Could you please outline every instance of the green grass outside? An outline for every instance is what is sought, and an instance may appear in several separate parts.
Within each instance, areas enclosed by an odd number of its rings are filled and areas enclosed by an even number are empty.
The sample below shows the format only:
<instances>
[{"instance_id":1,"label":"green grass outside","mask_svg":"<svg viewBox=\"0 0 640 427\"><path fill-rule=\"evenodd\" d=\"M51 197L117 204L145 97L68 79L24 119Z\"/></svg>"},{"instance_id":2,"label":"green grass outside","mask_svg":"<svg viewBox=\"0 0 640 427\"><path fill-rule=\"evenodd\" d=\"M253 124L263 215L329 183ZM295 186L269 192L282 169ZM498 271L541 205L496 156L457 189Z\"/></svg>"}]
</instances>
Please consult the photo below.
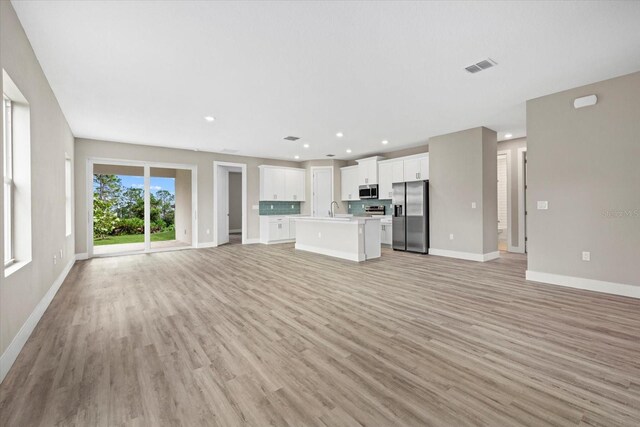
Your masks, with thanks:
<instances>
[{"instance_id":1,"label":"green grass outside","mask_svg":"<svg viewBox=\"0 0 640 427\"><path fill-rule=\"evenodd\" d=\"M136 234L134 235L129 235L109 236L103 239L94 239L94 246L110 245L115 244L140 243L144 243L144 234ZM170 230L151 234L151 242L175 240L175 230Z\"/></svg>"}]
</instances>

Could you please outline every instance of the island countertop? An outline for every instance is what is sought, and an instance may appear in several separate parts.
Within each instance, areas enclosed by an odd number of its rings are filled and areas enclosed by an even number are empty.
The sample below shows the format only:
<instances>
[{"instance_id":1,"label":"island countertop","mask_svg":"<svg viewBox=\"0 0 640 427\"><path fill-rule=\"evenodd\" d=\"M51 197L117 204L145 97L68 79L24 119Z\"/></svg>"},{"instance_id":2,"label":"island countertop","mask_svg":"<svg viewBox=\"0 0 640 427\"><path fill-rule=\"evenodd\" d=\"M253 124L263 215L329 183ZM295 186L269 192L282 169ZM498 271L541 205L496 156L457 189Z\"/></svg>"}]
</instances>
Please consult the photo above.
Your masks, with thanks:
<instances>
[{"instance_id":1,"label":"island countertop","mask_svg":"<svg viewBox=\"0 0 640 427\"><path fill-rule=\"evenodd\" d=\"M327 217L305 217L295 217L296 229L296 249L360 262L381 257L381 217L359 217L349 216Z\"/></svg>"}]
</instances>

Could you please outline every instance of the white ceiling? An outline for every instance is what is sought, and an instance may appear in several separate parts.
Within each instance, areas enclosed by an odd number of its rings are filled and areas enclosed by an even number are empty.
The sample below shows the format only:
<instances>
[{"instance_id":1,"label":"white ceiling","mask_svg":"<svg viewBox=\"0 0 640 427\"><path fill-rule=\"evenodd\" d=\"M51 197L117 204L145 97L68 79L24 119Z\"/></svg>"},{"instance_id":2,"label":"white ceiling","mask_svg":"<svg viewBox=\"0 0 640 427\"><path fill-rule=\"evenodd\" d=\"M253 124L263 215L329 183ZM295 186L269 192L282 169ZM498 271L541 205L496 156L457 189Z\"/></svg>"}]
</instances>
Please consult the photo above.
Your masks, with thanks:
<instances>
[{"instance_id":1,"label":"white ceiling","mask_svg":"<svg viewBox=\"0 0 640 427\"><path fill-rule=\"evenodd\" d=\"M525 135L525 100L640 70L640 2L348 2L60 1L16 1L12 2L75 135L80 137L212 151L237 150L239 155L307 160L333 153L339 158L358 158L371 153L389 151L424 144L429 137L483 125L504 134ZM466 72L464 67L489 57L500 65L473 75ZM288 134L303 138L295 143L283 140ZM208 124L202 117L214 115L217 121ZM338 131L344 132L344 139L335 138ZM391 141L385 147L379 142L384 139Z\"/></svg>"}]
</instances>

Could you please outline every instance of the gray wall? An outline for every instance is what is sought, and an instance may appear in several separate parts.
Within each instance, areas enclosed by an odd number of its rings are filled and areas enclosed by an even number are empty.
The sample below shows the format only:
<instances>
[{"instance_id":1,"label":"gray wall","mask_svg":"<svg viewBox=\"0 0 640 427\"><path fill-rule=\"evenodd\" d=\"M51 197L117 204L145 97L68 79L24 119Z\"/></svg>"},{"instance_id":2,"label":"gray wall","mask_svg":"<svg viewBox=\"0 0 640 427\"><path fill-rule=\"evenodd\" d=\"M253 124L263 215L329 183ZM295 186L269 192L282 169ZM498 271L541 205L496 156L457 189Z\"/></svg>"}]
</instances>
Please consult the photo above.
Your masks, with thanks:
<instances>
[{"instance_id":1,"label":"gray wall","mask_svg":"<svg viewBox=\"0 0 640 427\"><path fill-rule=\"evenodd\" d=\"M72 168L76 165L73 148L73 136L54 95L43 73L11 4L7 1L0 1L0 65L10 76L29 103L31 111L31 172L32 218L32 261L18 271L6 278L0 273L0 353L4 353L26 320L74 256L74 235L65 237L65 153L72 157ZM63 258L54 265L52 257L63 250ZM3 196L3 189L0 185L0 200Z\"/></svg>"},{"instance_id":2,"label":"gray wall","mask_svg":"<svg viewBox=\"0 0 640 427\"><path fill-rule=\"evenodd\" d=\"M175 230L176 240L191 244L192 242L192 178L190 170L180 169L174 169L175 181Z\"/></svg>"},{"instance_id":3,"label":"gray wall","mask_svg":"<svg viewBox=\"0 0 640 427\"><path fill-rule=\"evenodd\" d=\"M640 72L578 88L527 101L528 151L528 270L640 286ZM598 104L577 110L572 107L574 98L593 94L598 95ZM549 210L536 210L536 201L549 201ZM581 251L591 251L591 262L581 261Z\"/></svg>"},{"instance_id":4,"label":"gray wall","mask_svg":"<svg viewBox=\"0 0 640 427\"><path fill-rule=\"evenodd\" d=\"M444 250L462 252L481 255L497 251L497 140L495 131L484 128L475 128L463 131L431 138L429 142L430 165L430 243L432 248ZM449 234L454 234L454 240L449 240ZM476 209L472 209L472 202L476 202Z\"/></svg>"},{"instance_id":5,"label":"gray wall","mask_svg":"<svg viewBox=\"0 0 640 427\"><path fill-rule=\"evenodd\" d=\"M229 172L229 230L241 230L242 226L242 174L237 172Z\"/></svg>"},{"instance_id":6,"label":"gray wall","mask_svg":"<svg viewBox=\"0 0 640 427\"><path fill-rule=\"evenodd\" d=\"M91 157L179 164L192 164L197 166L198 222L198 243L202 245L213 241L213 160L221 161L247 164L247 187L248 239L259 239L259 211L252 208L259 205L259 165L264 164L293 167L301 167L300 163L221 154L188 150L165 148L150 146L82 139L77 138L75 142L75 154L76 158L75 179L76 202L75 209L77 221L75 226L76 234L76 253L87 253L87 217L86 172L87 159Z\"/></svg>"},{"instance_id":7,"label":"gray wall","mask_svg":"<svg viewBox=\"0 0 640 427\"><path fill-rule=\"evenodd\" d=\"M497 151L509 151L511 158L511 172L508 178L511 186L511 210L508 218L511 235L511 242L513 246L519 246L519 236L518 232L519 228L519 217L520 215L518 203L518 189L520 188L521 184L518 178L518 149L527 147L526 138L520 138L513 140L498 142Z\"/></svg>"}]
</instances>

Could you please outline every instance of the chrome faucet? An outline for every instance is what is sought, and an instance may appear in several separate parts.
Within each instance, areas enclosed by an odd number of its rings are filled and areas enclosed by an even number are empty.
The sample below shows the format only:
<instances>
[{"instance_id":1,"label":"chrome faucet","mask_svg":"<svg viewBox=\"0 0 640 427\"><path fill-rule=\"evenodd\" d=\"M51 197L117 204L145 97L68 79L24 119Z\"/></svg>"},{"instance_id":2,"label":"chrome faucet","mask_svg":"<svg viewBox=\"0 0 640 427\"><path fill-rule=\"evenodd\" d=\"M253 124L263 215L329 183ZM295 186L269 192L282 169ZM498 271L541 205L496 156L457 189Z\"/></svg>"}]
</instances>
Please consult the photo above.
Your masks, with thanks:
<instances>
[{"instance_id":1,"label":"chrome faucet","mask_svg":"<svg viewBox=\"0 0 640 427\"><path fill-rule=\"evenodd\" d=\"M339 204L335 201L332 201L331 206L330 216L333 217L331 218L335 217L335 215L333 207L334 203L338 208L340 208Z\"/></svg>"}]
</instances>

